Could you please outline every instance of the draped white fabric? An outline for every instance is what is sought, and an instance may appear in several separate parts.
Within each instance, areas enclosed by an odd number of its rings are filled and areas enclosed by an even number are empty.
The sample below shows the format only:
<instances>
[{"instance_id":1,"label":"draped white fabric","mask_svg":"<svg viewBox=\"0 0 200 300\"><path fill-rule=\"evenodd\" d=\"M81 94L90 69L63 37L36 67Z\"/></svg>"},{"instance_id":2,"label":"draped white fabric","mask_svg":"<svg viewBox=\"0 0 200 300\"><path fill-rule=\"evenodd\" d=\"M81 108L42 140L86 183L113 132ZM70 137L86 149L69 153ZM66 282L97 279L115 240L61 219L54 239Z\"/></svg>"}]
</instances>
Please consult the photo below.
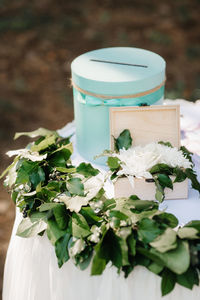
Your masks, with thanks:
<instances>
[{"instance_id":1,"label":"draped white fabric","mask_svg":"<svg viewBox=\"0 0 200 300\"><path fill-rule=\"evenodd\" d=\"M48 240L46 236L25 239L15 236L17 227L21 219L21 214L17 212L15 222L6 260L4 275L3 296L3 300L144 300L147 298L149 300L179 300L186 300L190 299L195 300L200 300L200 287L195 286L191 291L177 284L173 292L163 298L161 296L160 286L161 278L142 267L136 267L128 279L124 279L122 274L118 275L114 267L108 266L105 272L100 276L90 276L90 268L84 271L82 271L75 267L71 261L68 261L60 270L57 265L57 259L53 247ZM166 201L161 205L178 217L180 224L196 219L200 220L200 201L198 193L190 188L189 194L189 198L185 200L170 200ZM194 117L191 111L196 111L195 105L191 104L190 109L184 109L185 102L182 102L182 113L184 110L184 116L189 122L194 123ZM63 135L71 134L74 130L74 125L71 124L59 132ZM199 114L196 114L196 127L198 132L200 125L200 104L199 107ZM199 174L200 161L198 156L194 156L198 173ZM81 159L76 152L73 156L73 161L77 163ZM187 125L184 129L184 135L188 138Z\"/></svg>"}]
</instances>

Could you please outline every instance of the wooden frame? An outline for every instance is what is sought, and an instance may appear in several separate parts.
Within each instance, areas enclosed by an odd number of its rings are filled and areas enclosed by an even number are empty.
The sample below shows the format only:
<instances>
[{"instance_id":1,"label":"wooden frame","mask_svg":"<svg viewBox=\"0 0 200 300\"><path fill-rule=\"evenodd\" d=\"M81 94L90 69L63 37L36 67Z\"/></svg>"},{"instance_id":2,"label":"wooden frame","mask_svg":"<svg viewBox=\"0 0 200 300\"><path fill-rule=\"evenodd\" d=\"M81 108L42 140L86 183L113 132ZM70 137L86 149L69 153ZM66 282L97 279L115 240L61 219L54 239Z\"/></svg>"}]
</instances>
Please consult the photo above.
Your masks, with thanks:
<instances>
[{"instance_id":1,"label":"wooden frame","mask_svg":"<svg viewBox=\"0 0 200 300\"><path fill-rule=\"evenodd\" d=\"M113 135L116 139L124 129L129 129L132 137L134 146L139 145L144 145L153 142L158 142L160 141L169 142L175 147L180 148L180 109L179 105L154 105L156 106L134 107L110 107L110 147L112 151L114 148L114 142Z\"/></svg>"}]
</instances>

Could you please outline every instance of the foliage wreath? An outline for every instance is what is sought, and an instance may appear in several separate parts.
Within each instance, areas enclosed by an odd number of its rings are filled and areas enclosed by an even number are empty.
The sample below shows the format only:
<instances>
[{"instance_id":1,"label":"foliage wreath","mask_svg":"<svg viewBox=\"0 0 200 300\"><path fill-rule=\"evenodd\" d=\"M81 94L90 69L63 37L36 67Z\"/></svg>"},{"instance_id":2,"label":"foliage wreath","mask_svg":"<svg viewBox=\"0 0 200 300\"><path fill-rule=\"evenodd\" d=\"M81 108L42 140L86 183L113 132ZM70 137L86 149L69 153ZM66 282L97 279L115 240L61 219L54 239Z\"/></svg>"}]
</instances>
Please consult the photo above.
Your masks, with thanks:
<instances>
[{"instance_id":1,"label":"foliage wreath","mask_svg":"<svg viewBox=\"0 0 200 300\"><path fill-rule=\"evenodd\" d=\"M190 289L195 285L199 285L200 257L200 221L195 219L182 227L178 226L178 220L174 215L159 210L158 202L140 200L136 195L126 198L109 198L106 194L104 187L105 178L101 172L90 164L82 162L77 166L72 165L71 158L73 147L69 137L64 139L55 131L41 128L29 133L17 133L15 138L25 135L37 139L24 149L7 152L9 156L16 156L13 162L3 173L1 177L7 175L4 184L10 189L13 200L24 216L17 230L17 236L26 238L46 233L49 240L54 245L59 267L71 258L75 265L84 271L91 263L91 275L101 275L109 262L116 267L118 272L123 271L126 278L131 273L135 266L140 265L145 267L150 271L162 277L161 285L162 295L165 295L172 291L176 283ZM173 187L173 183L169 179L169 174L173 173L176 177L176 181L182 181L187 177L191 179L193 188L200 190L200 185L192 168L180 169L159 164L153 167L153 175L157 188L157 200L162 201L164 197L164 187ZM129 132L125 129L115 141L116 152L123 148L129 149L132 141ZM118 158L115 157L107 150L104 154L108 155L108 165L110 169L111 180L115 179L121 166ZM183 147L182 154L191 162L191 154ZM159 174L164 174L165 180L159 180ZM165 147L172 147L168 143Z\"/></svg>"}]
</instances>

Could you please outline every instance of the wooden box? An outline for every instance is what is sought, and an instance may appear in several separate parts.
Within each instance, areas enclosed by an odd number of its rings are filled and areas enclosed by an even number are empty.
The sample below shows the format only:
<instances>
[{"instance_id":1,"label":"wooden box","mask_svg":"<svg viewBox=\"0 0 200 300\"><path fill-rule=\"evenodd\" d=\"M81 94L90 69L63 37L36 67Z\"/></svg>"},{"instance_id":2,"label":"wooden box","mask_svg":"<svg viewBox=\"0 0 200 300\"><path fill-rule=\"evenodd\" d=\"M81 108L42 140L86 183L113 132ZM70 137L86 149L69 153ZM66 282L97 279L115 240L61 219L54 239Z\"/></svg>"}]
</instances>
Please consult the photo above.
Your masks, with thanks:
<instances>
[{"instance_id":1,"label":"wooden box","mask_svg":"<svg viewBox=\"0 0 200 300\"><path fill-rule=\"evenodd\" d=\"M179 105L163 105L161 106L129 107L114 107L110 108L110 144L112 151L114 148L114 136L116 139L124 129L129 129L133 140L133 146L144 145L153 142L160 142L158 141L170 142L175 147L180 148L180 110ZM130 184L129 180L126 178L119 178L114 185L115 197L126 197L135 194L140 198L146 200L151 200L155 199L155 194L156 188L154 183L146 182L145 179L135 179L135 184L134 189ZM165 190L165 199L181 199L188 197L188 181L186 180L181 183L175 183L173 191L167 188Z\"/></svg>"},{"instance_id":2,"label":"wooden box","mask_svg":"<svg viewBox=\"0 0 200 300\"><path fill-rule=\"evenodd\" d=\"M180 109L179 105L154 105L156 106L134 107L110 107L110 137L111 149L114 150L114 142L113 135L116 139L124 129L129 129L132 137L134 146L140 145L144 145L153 142L158 142L160 141L169 142L175 147L180 147Z\"/></svg>"},{"instance_id":3,"label":"wooden box","mask_svg":"<svg viewBox=\"0 0 200 300\"><path fill-rule=\"evenodd\" d=\"M115 197L117 198L122 197L129 197L132 195L136 195L142 200L153 200L155 199L156 187L154 182L146 182L145 179L141 179L135 178L134 183L134 187L132 187L129 181L126 177L121 177L123 178L118 178L116 182L114 184ZM188 197L188 181L187 178L184 182L178 183L174 183L173 186L173 190L169 189L170 188L165 188L165 199L183 199Z\"/></svg>"}]
</instances>

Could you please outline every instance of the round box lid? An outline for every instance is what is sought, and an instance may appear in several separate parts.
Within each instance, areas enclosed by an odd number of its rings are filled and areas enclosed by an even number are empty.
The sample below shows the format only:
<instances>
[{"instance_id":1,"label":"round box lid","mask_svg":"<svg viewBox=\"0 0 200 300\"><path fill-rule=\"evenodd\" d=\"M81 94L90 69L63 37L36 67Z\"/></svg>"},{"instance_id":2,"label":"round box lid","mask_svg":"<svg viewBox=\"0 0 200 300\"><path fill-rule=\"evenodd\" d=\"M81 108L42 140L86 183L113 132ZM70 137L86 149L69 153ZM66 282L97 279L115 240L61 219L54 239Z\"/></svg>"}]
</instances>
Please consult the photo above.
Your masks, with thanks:
<instances>
[{"instance_id":1,"label":"round box lid","mask_svg":"<svg viewBox=\"0 0 200 300\"><path fill-rule=\"evenodd\" d=\"M72 74L72 82L80 88L86 91L103 95L125 95L148 91L160 85L165 79L165 70L166 64L164 59L157 54L147 50L137 48L125 47L113 47L111 48L106 48L88 52L77 57L71 64Z\"/></svg>"}]
</instances>

